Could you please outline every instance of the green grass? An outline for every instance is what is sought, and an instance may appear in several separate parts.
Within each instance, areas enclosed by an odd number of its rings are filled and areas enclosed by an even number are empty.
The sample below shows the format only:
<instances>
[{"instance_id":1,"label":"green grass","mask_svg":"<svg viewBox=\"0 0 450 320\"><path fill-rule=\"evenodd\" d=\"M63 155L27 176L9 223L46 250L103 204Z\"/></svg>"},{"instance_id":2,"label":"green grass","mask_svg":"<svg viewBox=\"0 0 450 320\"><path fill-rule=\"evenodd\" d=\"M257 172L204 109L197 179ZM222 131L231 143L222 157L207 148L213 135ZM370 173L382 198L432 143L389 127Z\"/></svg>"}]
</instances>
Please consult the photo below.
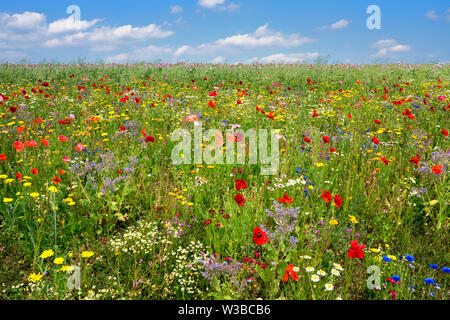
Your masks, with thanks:
<instances>
[{"instance_id":1,"label":"green grass","mask_svg":"<svg viewBox=\"0 0 450 320\"><path fill-rule=\"evenodd\" d=\"M0 151L7 159L0 162L0 299L251 299L392 299L394 291L397 299L448 299L448 274L441 269L448 266L449 139L441 131L448 130L449 66L425 65L187 65L12 65L2 64L0 68L0 93L10 99L0 102ZM193 132L192 123L183 122L188 114L196 114L203 123L203 128L224 130L234 123L244 129L280 129L280 167L276 176L261 176L261 165L173 165L170 158L175 142L169 138L175 129L185 128ZM380 290L368 290L366 269L372 265L380 267ZM69 290L67 266L80 266L81 290ZM367 246L364 259L352 259L346 256L352 239ZM292 216L281 229L267 211L290 209ZM254 227L262 226L269 235L269 242L259 247L252 240ZM281 281L290 263L299 268L299 281ZM343 199L341 208L320 198L325 189ZM34 140L38 144L18 152L12 147L17 140L22 142ZM212 259L217 264L214 275L200 259ZM235 179L245 179L249 188L235 191ZM294 201L290 204L277 204L285 191ZM239 192L247 201L239 207L233 198ZM319 269L327 273L316 283L311 278ZM386 281L394 275L401 276L401 284ZM416 167L409 160L419 154L421 163ZM402 114L407 107L415 115L413 120ZM414 263L398 258L409 254L415 257ZM143 131L157 140L145 143ZM46 258L39 257L46 250L53 250L53 255ZM425 283L424 278L433 278L439 287ZM433 173L430 169L441 165L442 174ZM384 262L383 255L395 256L396 260ZM77 143L82 143L86 150L75 152ZM333 284L333 291L325 290L325 283ZM330 143L323 143L322 136L330 136ZM64 259L62 264L53 263L58 256ZM52 182L56 175L62 180L57 185ZM67 136L68 141L60 142L59 135ZM381 143L375 146L371 137L376 137ZM48 148L41 143L41 138L49 141ZM67 124L57 123L67 118L72 120ZM207 96L215 89L219 96ZM214 110L207 105L214 100ZM334 268L340 275L331 275ZM390 161L386 166L381 157ZM34 283L31 274L37 274Z\"/></svg>"}]
</instances>

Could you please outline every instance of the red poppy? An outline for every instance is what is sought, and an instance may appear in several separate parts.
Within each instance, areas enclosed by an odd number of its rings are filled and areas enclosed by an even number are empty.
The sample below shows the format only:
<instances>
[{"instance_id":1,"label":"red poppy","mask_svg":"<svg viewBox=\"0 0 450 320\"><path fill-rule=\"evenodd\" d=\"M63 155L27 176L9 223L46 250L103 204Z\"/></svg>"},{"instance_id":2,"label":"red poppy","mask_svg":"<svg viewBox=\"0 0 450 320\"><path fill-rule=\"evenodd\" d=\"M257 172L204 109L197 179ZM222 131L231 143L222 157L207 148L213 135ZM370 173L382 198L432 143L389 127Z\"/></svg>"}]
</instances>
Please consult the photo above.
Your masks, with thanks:
<instances>
[{"instance_id":1,"label":"red poppy","mask_svg":"<svg viewBox=\"0 0 450 320\"><path fill-rule=\"evenodd\" d=\"M85 148L82 143L78 143L75 148L76 151L80 152L85 149Z\"/></svg>"},{"instance_id":2,"label":"red poppy","mask_svg":"<svg viewBox=\"0 0 450 320\"><path fill-rule=\"evenodd\" d=\"M382 123L378 120L374 120L374 123L379 124L380 124Z\"/></svg>"},{"instance_id":3,"label":"red poppy","mask_svg":"<svg viewBox=\"0 0 450 320\"><path fill-rule=\"evenodd\" d=\"M254 241L256 245L262 245L268 242L269 240L266 234L260 227L256 227L253 231L253 241Z\"/></svg>"},{"instance_id":4,"label":"red poppy","mask_svg":"<svg viewBox=\"0 0 450 320\"><path fill-rule=\"evenodd\" d=\"M234 198L235 202L240 206L244 206L245 203L245 199L241 194L237 194Z\"/></svg>"},{"instance_id":5,"label":"red poppy","mask_svg":"<svg viewBox=\"0 0 450 320\"><path fill-rule=\"evenodd\" d=\"M236 191L239 191L241 189L245 189L247 188L247 184L245 180L236 180Z\"/></svg>"},{"instance_id":6,"label":"red poppy","mask_svg":"<svg viewBox=\"0 0 450 320\"><path fill-rule=\"evenodd\" d=\"M209 101L208 105L212 108L215 108L215 105L213 101Z\"/></svg>"},{"instance_id":7,"label":"red poppy","mask_svg":"<svg viewBox=\"0 0 450 320\"><path fill-rule=\"evenodd\" d=\"M283 198L279 197L278 200L281 203L293 203L293 199L288 196L286 192L285 193Z\"/></svg>"},{"instance_id":8,"label":"red poppy","mask_svg":"<svg viewBox=\"0 0 450 320\"><path fill-rule=\"evenodd\" d=\"M442 129L441 132L445 137L448 137L449 134L448 131L447 131L444 129Z\"/></svg>"},{"instance_id":9,"label":"red poppy","mask_svg":"<svg viewBox=\"0 0 450 320\"><path fill-rule=\"evenodd\" d=\"M348 257L351 258L360 258L360 259L364 258L364 253L362 249L366 247L365 245L358 245L358 242L353 240L351 242L351 246L348 251Z\"/></svg>"},{"instance_id":10,"label":"red poppy","mask_svg":"<svg viewBox=\"0 0 450 320\"><path fill-rule=\"evenodd\" d=\"M14 147L18 153L19 152L22 151L24 148L23 142L22 144L20 141L16 141L14 144Z\"/></svg>"},{"instance_id":11,"label":"red poppy","mask_svg":"<svg viewBox=\"0 0 450 320\"><path fill-rule=\"evenodd\" d=\"M372 137L372 139L371 139L373 142L374 143L377 145L380 143L378 139L376 137Z\"/></svg>"},{"instance_id":12,"label":"red poppy","mask_svg":"<svg viewBox=\"0 0 450 320\"><path fill-rule=\"evenodd\" d=\"M36 168L32 168L31 171L31 172L33 175L37 175L38 174L38 170Z\"/></svg>"},{"instance_id":13,"label":"red poppy","mask_svg":"<svg viewBox=\"0 0 450 320\"><path fill-rule=\"evenodd\" d=\"M334 202L337 207L340 208L342 204L342 198L338 195L336 194L334 197Z\"/></svg>"},{"instance_id":14,"label":"red poppy","mask_svg":"<svg viewBox=\"0 0 450 320\"><path fill-rule=\"evenodd\" d=\"M402 112L402 114L407 116L408 118L412 119L416 118L415 117L411 112L409 109L405 109L405 112Z\"/></svg>"},{"instance_id":15,"label":"red poppy","mask_svg":"<svg viewBox=\"0 0 450 320\"><path fill-rule=\"evenodd\" d=\"M49 145L49 144L48 140L42 139L41 138L41 143L48 147Z\"/></svg>"},{"instance_id":16,"label":"red poppy","mask_svg":"<svg viewBox=\"0 0 450 320\"><path fill-rule=\"evenodd\" d=\"M287 268L284 270L286 271L284 277L283 276L282 281L288 281L289 277L289 276L293 279L291 280L298 281L300 279L294 270L293 271L294 267L293 264L289 264Z\"/></svg>"},{"instance_id":17,"label":"red poppy","mask_svg":"<svg viewBox=\"0 0 450 320\"><path fill-rule=\"evenodd\" d=\"M386 164L384 165L388 165L390 161L385 158L386 157L382 157L381 156L380 161L382 161Z\"/></svg>"},{"instance_id":18,"label":"red poppy","mask_svg":"<svg viewBox=\"0 0 450 320\"><path fill-rule=\"evenodd\" d=\"M409 161L410 163L414 163L417 168L419 162L419 158L417 157L412 157Z\"/></svg>"},{"instance_id":19,"label":"red poppy","mask_svg":"<svg viewBox=\"0 0 450 320\"><path fill-rule=\"evenodd\" d=\"M312 117L318 117L319 116L316 111L317 110L313 110L313 114Z\"/></svg>"},{"instance_id":20,"label":"red poppy","mask_svg":"<svg viewBox=\"0 0 450 320\"><path fill-rule=\"evenodd\" d=\"M154 142L155 140L156 139L152 136L146 136L145 141L146 142Z\"/></svg>"},{"instance_id":21,"label":"red poppy","mask_svg":"<svg viewBox=\"0 0 450 320\"><path fill-rule=\"evenodd\" d=\"M122 126L120 126L119 129L121 131L126 131L126 128Z\"/></svg>"},{"instance_id":22,"label":"red poppy","mask_svg":"<svg viewBox=\"0 0 450 320\"><path fill-rule=\"evenodd\" d=\"M60 135L59 138L60 141L63 142L67 141L68 140L66 136L62 135Z\"/></svg>"},{"instance_id":23,"label":"red poppy","mask_svg":"<svg viewBox=\"0 0 450 320\"><path fill-rule=\"evenodd\" d=\"M305 142L310 143L311 142L310 138L306 137L303 138Z\"/></svg>"},{"instance_id":24,"label":"red poppy","mask_svg":"<svg viewBox=\"0 0 450 320\"><path fill-rule=\"evenodd\" d=\"M323 136L322 138L324 143L329 143L330 142L330 138L327 136Z\"/></svg>"},{"instance_id":25,"label":"red poppy","mask_svg":"<svg viewBox=\"0 0 450 320\"><path fill-rule=\"evenodd\" d=\"M7 159L6 155L4 154L0 154L0 161L6 161Z\"/></svg>"},{"instance_id":26,"label":"red poppy","mask_svg":"<svg viewBox=\"0 0 450 320\"><path fill-rule=\"evenodd\" d=\"M24 144L26 147L37 147L37 145L36 141L32 140L28 141L25 141Z\"/></svg>"},{"instance_id":27,"label":"red poppy","mask_svg":"<svg viewBox=\"0 0 450 320\"><path fill-rule=\"evenodd\" d=\"M330 148L330 152L334 153L335 151L336 153L336 149L332 147Z\"/></svg>"},{"instance_id":28,"label":"red poppy","mask_svg":"<svg viewBox=\"0 0 450 320\"><path fill-rule=\"evenodd\" d=\"M21 173L17 172L16 174L16 178L19 180L22 180L23 177Z\"/></svg>"},{"instance_id":29,"label":"red poppy","mask_svg":"<svg viewBox=\"0 0 450 320\"><path fill-rule=\"evenodd\" d=\"M61 175L64 175L65 173L65 171L59 168L58 171Z\"/></svg>"},{"instance_id":30,"label":"red poppy","mask_svg":"<svg viewBox=\"0 0 450 320\"><path fill-rule=\"evenodd\" d=\"M332 195L326 190L324 190L322 196L321 194L321 198L323 198L325 202L330 202L332 199Z\"/></svg>"},{"instance_id":31,"label":"red poppy","mask_svg":"<svg viewBox=\"0 0 450 320\"><path fill-rule=\"evenodd\" d=\"M52 181L54 183L52 184L57 184L63 181L57 176L55 176Z\"/></svg>"},{"instance_id":32,"label":"red poppy","mask_svg":"<svg viewBox=\"0 0 450 320\"><path fill-rule=\"evenodd\" d=\"M432 169L431 172L439 175L442 173L442 169L443 165L435 165Z\"/></svg>"}]
</instances>

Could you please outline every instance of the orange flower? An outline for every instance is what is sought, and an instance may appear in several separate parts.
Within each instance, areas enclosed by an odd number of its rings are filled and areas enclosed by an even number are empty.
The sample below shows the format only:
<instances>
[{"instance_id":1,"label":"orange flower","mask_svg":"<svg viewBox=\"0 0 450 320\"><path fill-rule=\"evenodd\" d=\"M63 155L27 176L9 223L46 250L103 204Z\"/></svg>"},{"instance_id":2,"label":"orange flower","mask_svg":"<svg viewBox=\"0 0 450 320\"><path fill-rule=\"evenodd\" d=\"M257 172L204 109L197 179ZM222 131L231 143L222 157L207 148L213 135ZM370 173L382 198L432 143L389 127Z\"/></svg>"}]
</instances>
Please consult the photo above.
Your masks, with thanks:
<instances>
[{"instance_id":1,"label":"orange flower","mask_svg":"<svg viewBox=\"0 0 450 320\"><path fill-rule=\"evenodd\" d=\"M443 165L435 165L432 169L432 173L435 173L439 175L442 173L442 169Z\"/></svg>"},{"instance_id":2,"label":"orange flower","mask_svg":"<svg viewBox=\"0 0 450 320\"><path fill-rule=\"evenodd\" d=\"M284 270L286 271L284 277L283 276L282 281L288 281L289 277L289 276L293 279L291 280L297 281L300 279L294 270L294 266L293 264L289 264L287 268Z\"/></svg>"},{"instance_id":3,"label":"orange flower","mask_svg":"<svg viewBox=\"0 0 450 320\"><path fill-rule=\"evenodd\" d=\"M22 151L24 148L23 142L22 144L20 141L16 141L14 144L14 147L18 153L19 152Z\"/></svg>"},{"instance_id":4,"label":"orange flower","mask_svg":"<svg viewBox=\"0 0 450 320\"><path fill-rule=\"evenodd\" d=\"M286 192L285 193L283 198L279 197L278 200L281 203L285 203L285 204L289 203L293 203L293 199L288 196Z\"/></svg>"}]
</instances>

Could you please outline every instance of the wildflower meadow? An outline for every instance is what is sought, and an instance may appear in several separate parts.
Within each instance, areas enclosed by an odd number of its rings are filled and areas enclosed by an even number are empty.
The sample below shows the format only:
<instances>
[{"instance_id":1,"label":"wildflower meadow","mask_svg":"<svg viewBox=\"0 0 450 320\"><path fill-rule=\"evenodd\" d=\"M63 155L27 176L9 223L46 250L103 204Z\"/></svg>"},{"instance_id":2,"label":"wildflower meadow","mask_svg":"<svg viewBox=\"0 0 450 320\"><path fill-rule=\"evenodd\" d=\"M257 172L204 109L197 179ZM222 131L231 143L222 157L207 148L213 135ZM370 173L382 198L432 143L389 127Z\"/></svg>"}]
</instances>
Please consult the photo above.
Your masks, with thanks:
<instances>
[{"instance_id":1,"label":"wildflower meadow","mask_svg":"<svg viewBox=\"0 0 450 320\"><path fill-rule=\"evenodd\" d=\"M449 163L450 66L446 64L204 64L177 63L95 64L0 64L0 300L122 299L183 300L241 299L250 300L449 300Z\"/></svg>"}]
</instances>

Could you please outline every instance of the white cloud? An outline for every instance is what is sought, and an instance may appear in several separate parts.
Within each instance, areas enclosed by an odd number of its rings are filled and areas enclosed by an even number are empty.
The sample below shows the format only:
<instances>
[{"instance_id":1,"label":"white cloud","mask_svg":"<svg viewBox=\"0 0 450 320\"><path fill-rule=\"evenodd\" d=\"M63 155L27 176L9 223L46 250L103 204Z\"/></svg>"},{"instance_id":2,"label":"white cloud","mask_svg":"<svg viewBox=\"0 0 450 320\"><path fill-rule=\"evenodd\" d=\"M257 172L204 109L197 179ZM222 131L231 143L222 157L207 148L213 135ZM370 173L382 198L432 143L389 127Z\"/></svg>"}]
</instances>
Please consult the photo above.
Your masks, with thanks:
<instances>
[{"instance_id":1,"label":"white cloud","mask_svg":"<svg viewBox=\"0 0 450 320\"><path fill-rule=\"evenodd\" d=\"M389 51L394 52L403 52L410 51L411 49L411 47L407 45L396 45L391 47L390 46Z\"/></svg>"},{"instance_id":2,"label":"white cloud","mask_svg":"<svg viewBox=\"0 0 450 320\"><path fill-rule=\"evenodd\" d=\"M11 15L4 13L0 14L0 25L1 25L0 29L9 29L28 30L35 29L41 27L46 21L46 17L44 14L33 12L28 12L28 11L21 14L15 14Z\"/></svg>"},{"instance_id":3,"label":"white cloud","mask_svg":"<svg viewBox=\"0 0 450 320\"><path fill-rule=\"evenodd\" d=\"M224 38L219 39L214 42L203 44L196 47L185 45L176 50L175 55L179 56L185 54L189 55L210 54L217 52L221 52L225 51L230 52L236 52L242 50L252 50L260 48L268 48L272 47L279 48L281 47L286 48L297 47L307 43L315 42L318 39L313 39L306 37L301 37L300 34L286 34L276 31L270 30L267 23L264 25L259 27L254 32L242 34L237 34Z\"/></svg>"},{"instance_id":4,"label":"white cloud","mask_svg":"<svg viewBox=\"0 0 450 320\"><path fill-rule=\"evenodd\" d=\"M130 53L124 53L108 57L105 60L105 62L110 63L136 62L139 61L149 61L157 59L165 59L173 53L172 49L165 47L159 47L151 45L144 48L136 49Z\"/></svg>"},{"instance_id":5,"label":"white cloud","mask_svg":"<svg viewBox=\"0 0 450 320\"><path fill-rule=\"evenodd\" d=\"M245 63L260 63L264 64L271 63L280 63L289 64L302 63L308 60L311 60L319 57L319 52L310 52L308 53L301 53L285 54L283 53L275 54L264 57L259 58L255 57L245 61Z\"/></svg>"},{"instance_id":6,"label":"white cloud","mask_svg":"<svg viewBox=\"0 0 450 320\"><path fill-rule=\"evenodd\" d=\"M162 27L155 24L150 24L146 26L136 27L129 25L120 26L115 28L106 26L98 27L92 30L88 30L103 19L95 19L91 21L80 20L78 21L71 16L47 23L45 14L33 12L25 12L20 14L14 14L0 13L0 41L4 50L25 49L32 48L45 47L49 48L70 46L87 48L92 51L108 51L116 49L121 45L146 41L152 39L163 39L175 33L171 31L162 29Z\"/></svg>"},{"instance_id":7,"label":"white cloud","mask_svg":"<svg viewBox=\"0 0 450 320\"><path fill-rule=\"evenodd\" d=\"M439 16L437 15L435 10L434 9L430 11L425 14L425 18L435 21L439 19Z\"/></svg>"},{"instance_id":8,"label":"white cloud","mask_svg":"<svg viewBox=\"0 0 450 320\"><path fill-rule=\"evenodd\" d=\"M319 30L323 30L327 29L332 30L336 30L341 29L347 27L350 23L350 21L345 19L343 19L334 23L329 26L323 26L318 28Z\"/></svg>"},{"instance_id":9,"label":"white cloud","mask_svg":"<svg viewBox=\"0 0 450 320\"><path fill-rule=\"evenodd\" d=\"M441 19L441 16L437 14L435 10L433 9L429 11L424 15L425 17L426 18L430 20L436 21ZM449 22L450 22L450 6L449 9L448 7L444 13L443 11L442 18L445 20Z\"/></svg>"},{"instance_id":10,"label":"white cloud","mask_svg":"<svg viewBox=\"0 0 450 320\"><path fill-rule=\"evenodd\" d=\"M91 46L94 51L106 51L115 49L119 45L149 40L150 39L163 39L175 33L171 31L163 30L157 25L153 24L141 27L134 27L130 25L126 25L115 28L107 27L101 27L89 32L81 32L51 39L44 42L45 47L78 46ZM101 48L105 48L105 50L101 50Z\"/></svg>"},{"instance_id":11,"label":"white cloud","mask_svg":"<svg viewBox=\"0 0 450 320\"><path fill-rule=\"evenodd\" d=\"M236 3L232 2L228 5L225 5L217 7L217 10L222 11L234 11L238 9L241 5L240 3Z\"/></svg>"},{"instance_id":12,"label":"white cloud","mask_svg":"<svg viewBox=\"0 0 450 320\"><path fill-rule=\"evenodd\" d=\"M0 52L0 61L5 60L9 62L18 62L25 59L29 59L30 58L27 54L20 52L12 50L7 50L9 51Z\"/></svg>"},{"instance_id":13,"label":"white cloud","mask_svg":"<svg viewBox=\"0 0 450 320\"><path fill-rule=\"evenodd\" d=\"M182 7L178 5L173 5L175 6L170 6L170 14L175 14L179 13L183 11L183 8Z\"/></svg>"},{"instance_id":14,"label":"white cloud","mask_svg":"<svg viewBox=\"0 0 450 320\"><path fill-rule=\"evenodd\" d=\"M371 45L372 47L377 48L381 48L395 45L397 42L396 40L392 39L388 39L384 40L381 40Z\"/></svg>"},{"instance_id":15,"label":"white cloud","mask_svg":"<svg viewBox=\"0 0 450 320\"><path fill-rule=\"evenodd\" d=\"M198 0L197 4L202 7L207 9L211 9L221 11L233 11L238 9L241 5L240 3L236 3L232 2L228 5L224 2L226 2L226 0ZM200 13L198 9L197 11L195 12Z\"/></svg>"},{"instance_id":16,"label":"white cloud","mask_svg":"<svg viewBox=\"0 0 450 320\"><path fill-rule=\"evenodd\" d=\"M224 4L225 0L199 0L197 4L202 7L210 9L216 8L215 7L218 5Z\"/></svg>"},{"instance_id":17,"label":"white cloud","mask_svg":"<svg viewBox=\"0 0 450 320\"><path fill-rule=\"evenodd\" d=\"M371 58L379 58L390 57L392 53L406 52L411 50L412 48L410 46L406 45L398 44L396 40L392 39L388 39L384 40L381 40L377 42L372 44L371 47L380 49L376 53L371 55Z\"/></svg>"},{"instance_id":18,"label":"white cloud","mask_svg":"<svg viewBox=\"0 0 450 320\"><path fill-rule=\"evenodd\" d=\"M70 17L57 20L49 24L48 28L48 32L52 34L68 32L77 31L82 31L88 29L98 23L102 19L97 19L90 21L81 20L77 20L72 16L68 16Z\"/></svg>"},{"instance_id":19,"label":"white cloud","mask_svg":"<svg viewBox=\"0 0 450 320\"><path fill-rule=\"evenodd\" d=\"M215 64L220 64L224 62L225 61L225 57L221 56L217 56L219 57L214 58L211 62Z\"/></svg>"}]
</instances>

